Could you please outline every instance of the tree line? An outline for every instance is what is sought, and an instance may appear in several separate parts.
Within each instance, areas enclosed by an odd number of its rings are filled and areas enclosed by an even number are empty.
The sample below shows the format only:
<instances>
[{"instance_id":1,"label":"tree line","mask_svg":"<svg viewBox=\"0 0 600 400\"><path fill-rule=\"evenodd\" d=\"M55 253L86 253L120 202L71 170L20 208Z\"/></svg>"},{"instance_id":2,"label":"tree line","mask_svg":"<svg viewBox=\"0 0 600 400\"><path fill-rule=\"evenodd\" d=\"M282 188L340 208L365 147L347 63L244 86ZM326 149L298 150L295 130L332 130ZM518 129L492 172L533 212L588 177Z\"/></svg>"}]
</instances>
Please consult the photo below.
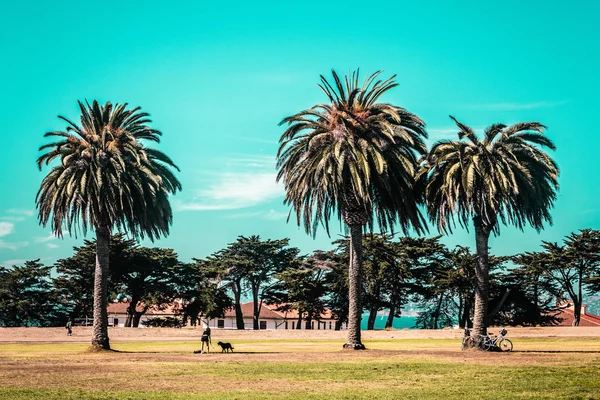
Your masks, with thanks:
<instances>
[{"instance_id":1,"label":"tree line","mask_svg":"<svg viewBox=\"0 0 600 400\"><path fill-rule=\"evenodd\" d=\"M336 330L348 319L348 300L347 265L350 254L348 237L333 241L334 249L327 251L318 250L308 255L300 255L300 250L289 245L289 239L263 240L258 236L240 237L225 248L203 259L195 259L190 263L181 262L173 249L144 247L122 234L111 236L110 249L111 265L108 280L108 302L128 299L126 327L138 327L142 316L153 306L159 309L175 304L179 323L196 324L199 319L222 317L227 309L235 309L237 329L245 329L240 305L246 297L253 301L253 329L259 329L259 316L263 304L277 304L281 311L297 310L296 328L305 325L308 330L328 307L337 320ZM387 234L368 234L363 237L362 313L366 313L367 329L374 329L376 317L381 310L388 310L385 328L392 327L394 319L402 316L402 307L413 302L420 311L415 324L416 328L437 329L457 325L462 328L472 325L475 301L477 257L466 247L460 246L450 249L440 242L440 237L397 237ZM585 229L565 237L563 244L542 242L542 250L510 256L490 256L490 298L487 324L537 326L556 324L560 300L569 300L574 306L574 325L579 324L583 299L586 293L600 292L600 230ZM0 268L0 324L4 326L55 326L64 324L66 320L90 317L93 312L93 282L96 254L95 241L85 241L70 257L58 260L53 266L45 266L37 260L28 261L24 265Z\"/></svg>"}]
</instances>

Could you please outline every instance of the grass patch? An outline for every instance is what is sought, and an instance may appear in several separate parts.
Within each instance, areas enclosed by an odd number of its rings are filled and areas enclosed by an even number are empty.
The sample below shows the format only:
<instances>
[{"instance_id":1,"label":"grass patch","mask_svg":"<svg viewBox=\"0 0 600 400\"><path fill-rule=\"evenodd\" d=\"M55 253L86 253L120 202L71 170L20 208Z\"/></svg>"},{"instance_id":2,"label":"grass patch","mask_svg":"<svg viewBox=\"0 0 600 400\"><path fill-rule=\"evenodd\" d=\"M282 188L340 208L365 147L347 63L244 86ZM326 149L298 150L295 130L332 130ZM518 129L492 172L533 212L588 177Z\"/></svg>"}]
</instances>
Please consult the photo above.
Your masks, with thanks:
<instances>
[{"instance_id":1,"label":"grass patch","mask_svg":"<svg viewBox=\"0 0 600 400\"><path fill-rule=\"evenodd\" d=\"M235 341L234 346L241 353L225 354L195 355L190 352L198 348L198 342L116 342L111 345L118 352L86 353L89 344L0 344L0 399L131 399L315 399L331 398L342 399L436 399L442 397L449 399L477 398L486 399L600 399L600 348L598 339L549 338L515 340L515 348L526 351L508 354L473 352L460 352L457 339L438 339L370 340L365 343L370 350L363 352L340 351L344 341L334 340L297 341L267 340Z\"/></svg>"}]
</instances>

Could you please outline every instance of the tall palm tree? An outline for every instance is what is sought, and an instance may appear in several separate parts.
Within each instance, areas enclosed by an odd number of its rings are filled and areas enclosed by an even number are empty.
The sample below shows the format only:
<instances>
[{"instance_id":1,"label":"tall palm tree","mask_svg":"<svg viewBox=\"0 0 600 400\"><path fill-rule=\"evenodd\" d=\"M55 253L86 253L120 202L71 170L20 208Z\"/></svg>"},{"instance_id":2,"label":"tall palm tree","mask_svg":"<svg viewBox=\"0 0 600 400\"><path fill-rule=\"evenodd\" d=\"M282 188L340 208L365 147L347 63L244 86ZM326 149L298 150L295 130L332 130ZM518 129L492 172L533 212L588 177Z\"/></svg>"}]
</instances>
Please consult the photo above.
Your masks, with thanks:
<instances>
[{"instance_id":1,"label":"tall palm tree","mask_svg":"<svg viewBox=\"0 0 600 400\"><path fill-rule=\"evenodd\" d=\"M552 223L550 211L557 194L559 171L557 165L544 150L555 149L554 144L543 135L545 126L537 122L523 122L512 125L494 124L485 129L483 140L479 140L471 128L461 123L451 116L458 127L458 140L445 140L436 143L425 158L417 178L419 184L423 184L429 217L442 233L452 232L455 213L462 227L468 227L471 218L475 227L477 260L476 277L476 290L473 329L474 337L486 333L486 321L489 291L488 264L488 241L491 233L499 234L499 223L513 225L522 230L527 223L539 231L545 222Z\"/></svg>"},{"instance_id":2,"label":"tall palm tree","mask_svg":"<svg viewBox=\"0 0 600 400\"><path fill-rule=\"evenodd\" d=\"M39 169L57 159L61 162L54 166L43 180L36 197L39 221L44 227L49 223L55 235L62 236L65 228L69 233L77 232L81 228L84 236L89 228L96 231L96 262L94 288L94 315L92 346L99 349L110 349L107 325L107 279L109 268L109 242L113 229L127 231L135 237L147 236L152 240L168 233L173 218L168 195L182 189L170 167L178 169L171 159L162 152L144 146L142 139L159 143L160 131L150 128L148 114L137 108L127 109L127 104L113 106L109 101L101 107L96 100L92 104L79 102L81 113L80 126L64 117L58 116L69 125L65 131L48 132L43 136L57 139L53 142L43 146L39 149L46 152L37 159Z\"/></svg>"},{"instance_id":3,"label":"tall palm tree","mask_svg":"<svg viewBox=\"0 0 600 400\"><path fill-rule=\"evenodd\" d=\"M360 300L362 253L362 233L365 226L372 230L375 223L383 230L392 229L397 222L404 232L413 226L419 233L425 229L425 221L419 211L413 186L418 160L417 154L426 152L423 140L426 136L423 121L404 109L390 104L378 103L380 96L396 86L395 75L385 80L378 80L381 71L371 75L359 87L359 71L354 72L342 80L333 70L333 85L321 75L321 88L329 100L328 104L319 104L284 119L280 124L288 124L286 131L282 134L277 155L278 181L283 180L287 192L285 200L296 214L298 226L303 224L308 233L316 234L317 227L321 222L329 234L328 221L334 214L349 227L351 243L349 269L349 336L344 348L363 349L360 332L361 307Z\"/></svg>"}]
</instances>

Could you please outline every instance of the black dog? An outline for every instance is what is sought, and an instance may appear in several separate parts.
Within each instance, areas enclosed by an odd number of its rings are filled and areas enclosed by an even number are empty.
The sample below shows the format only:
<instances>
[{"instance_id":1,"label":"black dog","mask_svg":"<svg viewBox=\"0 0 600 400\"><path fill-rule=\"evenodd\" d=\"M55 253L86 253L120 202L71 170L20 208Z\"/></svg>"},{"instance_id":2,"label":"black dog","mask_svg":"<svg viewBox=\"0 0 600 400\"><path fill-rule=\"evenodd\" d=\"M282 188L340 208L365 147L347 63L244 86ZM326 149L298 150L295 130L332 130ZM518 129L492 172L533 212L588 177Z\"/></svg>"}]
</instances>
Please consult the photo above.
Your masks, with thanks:
<instances>
[{"instance_id":1,"label":"black dog","mask_svg":"<svg viewBox=\"0 0 600 400\"><path fill-rule=\"evenodd\" d=\"M222 348L222 352L228 352L230 349L232 353L234 349L231 344L232 343L224 342L220 342L220 341L216 344L218 345Z\"/></svg>"}]
</instances>

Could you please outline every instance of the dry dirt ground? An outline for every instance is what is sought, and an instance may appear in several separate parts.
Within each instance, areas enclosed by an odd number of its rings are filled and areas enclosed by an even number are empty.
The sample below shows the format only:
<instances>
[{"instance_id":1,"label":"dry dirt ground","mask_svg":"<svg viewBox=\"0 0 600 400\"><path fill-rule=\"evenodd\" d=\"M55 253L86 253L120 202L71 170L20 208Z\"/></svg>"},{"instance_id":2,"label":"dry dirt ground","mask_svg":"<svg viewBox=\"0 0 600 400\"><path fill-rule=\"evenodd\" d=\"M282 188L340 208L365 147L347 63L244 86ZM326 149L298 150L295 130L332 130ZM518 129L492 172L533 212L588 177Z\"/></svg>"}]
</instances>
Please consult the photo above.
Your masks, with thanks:
<instances>
[{"instance_id":1,"label":"dry dirt ground","mask_svg":"<svg viewBox=\"0 0 600 400\"><path fill-rule=\"evenodd\" d=\"M281 388L285 388L288 399L336 398L353 399L440 398L442 392L446 399L461 399L469 392L472 398L497 399L568 398L597 399L600 390L600 328L571 327L531 328L507 328L515 345L514 353L490 353L460 350L461 330L424 330L364 331L362 336L368 351L345 351L341 350L347 331L257 331L213 330L213 344L219 340L233 342L236 351L228 354L213 351L209 354L192 354L198 348L201 328L163 329L110 328L109 334L114 352L90 353L86 351L91 335L91 328L75 327L72 337L67 337L65 328L0 328L0 398L20 399L126 399L130 400L167 399L282 399Z\"/></svg>"},{"instance_id":2,"label":"dry dirt ground","mask_svg":"<svg viewBox=\"0 0 600 400\"><path fill-rule=\"evenodd\" d=\"M315 330L263 330L259 331L247 330L220 330L214 329L212 333L213 339L228 341L235 340L345 340L347 331ZM91 327L74 327L73 336L67 337L65 328L0 328L0 342L23 342L27 341L36 342L89 342L91 335ZM190 341L199 340L203 329L186 327L181 329L167 328L109 328L109 335L111 342L144 341ZM508 327L508 338L514 338L591 337L600 338L600 327L546 327L514 328ZM406 339L460 339L464 331L457 329L427 330L398 330L362 331L362 339L367 340ZM492 327L488 330L493 333L497 333L501 329Z\"/></svg>"}]
</instances>

